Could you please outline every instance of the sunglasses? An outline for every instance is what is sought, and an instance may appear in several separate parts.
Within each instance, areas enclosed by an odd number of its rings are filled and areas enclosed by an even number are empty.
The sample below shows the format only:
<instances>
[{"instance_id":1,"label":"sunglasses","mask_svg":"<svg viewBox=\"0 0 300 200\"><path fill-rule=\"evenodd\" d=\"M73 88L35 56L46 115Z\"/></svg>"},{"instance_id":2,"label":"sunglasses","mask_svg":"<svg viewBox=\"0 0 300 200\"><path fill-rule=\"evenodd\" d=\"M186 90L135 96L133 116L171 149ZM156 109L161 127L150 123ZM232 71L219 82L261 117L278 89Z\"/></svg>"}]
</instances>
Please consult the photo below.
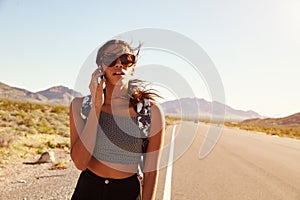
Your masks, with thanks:
<instances>
[{"instance_id":1,"label":"sunglasses","mask_svg":"<svg viewBox=\"0 0 300 200\"><path fill-rule=\"evenodd\" d=\"M115 66L118 59L120 60L121 64L125 67L130 67L135 64L136 59L134 54L123 54L120 56L119 57L115 54L109 54L104 56L101 59L101 63L109 67L111 67Z\"/></svg>"}]
</instances>

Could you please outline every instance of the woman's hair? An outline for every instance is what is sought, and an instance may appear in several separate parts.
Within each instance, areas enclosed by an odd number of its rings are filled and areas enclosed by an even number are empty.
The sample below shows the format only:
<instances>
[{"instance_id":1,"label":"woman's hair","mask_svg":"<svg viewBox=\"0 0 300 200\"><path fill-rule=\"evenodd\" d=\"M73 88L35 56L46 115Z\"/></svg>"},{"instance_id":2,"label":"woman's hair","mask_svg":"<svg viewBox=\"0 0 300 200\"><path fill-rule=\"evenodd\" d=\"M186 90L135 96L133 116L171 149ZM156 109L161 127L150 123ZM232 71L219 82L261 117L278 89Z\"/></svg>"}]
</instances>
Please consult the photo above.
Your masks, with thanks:
<instances>
[{"instance_id":1,"label":"woman's hair","mask_svg":"<svg viewBox=\"0 0 300 200\"><path fill-rule=\"evenodd\" d=\"M156 93L155 90L146 88L147 83L143 81L138 79L133 79L129 81L128 92L128 96L130 100L130 106L136 107L136 106L141 100L145 99L145 98L150 100L155 101L156 97L161 98L161 96ZM136 56L137 57L139 53L141 47L141 43L139 44L137 48L133 49L128 43L122 40L114 39L110 40L100 47L97 54L96 61L97 66L101 66L101 58L108 47L112 45L120 45L126 48L131 52L134 53L134 51L137 51Z\"/></svg>"},{"instance_id":2,"label":"woman's hair","mask_svg":"<svg viewBox=\"0 0 300 200\"><path fill-rule=\"evenodd\" d=\"M97 66L100 66L101 64L101 59L105 51L109 46L114 45L118 45L122 46L126 48L132 53L134 52L134 49L126 42L122 40L112 39L114 40L110 40L100 47L97 54L96 61ZM138 47L138 53L141 46L140 44Z\"/></svg>"},{"instance_id":3,"label":"woman's hair","mask_svg":"<svg viewBox=\"0 0 300 200\"><path fill-rule=\"evenodd\" d=\"M136 107L136 106L140 101L144 99L148 99L154 101L156 101L156 98L163 98L155 92L157 91L153 89L147 89L146 86L147 86L146 82L143 81L138 79L133 79L129 81L128 94L128 95L130 99L130 106Z\"/></svg>"}]
</instances>

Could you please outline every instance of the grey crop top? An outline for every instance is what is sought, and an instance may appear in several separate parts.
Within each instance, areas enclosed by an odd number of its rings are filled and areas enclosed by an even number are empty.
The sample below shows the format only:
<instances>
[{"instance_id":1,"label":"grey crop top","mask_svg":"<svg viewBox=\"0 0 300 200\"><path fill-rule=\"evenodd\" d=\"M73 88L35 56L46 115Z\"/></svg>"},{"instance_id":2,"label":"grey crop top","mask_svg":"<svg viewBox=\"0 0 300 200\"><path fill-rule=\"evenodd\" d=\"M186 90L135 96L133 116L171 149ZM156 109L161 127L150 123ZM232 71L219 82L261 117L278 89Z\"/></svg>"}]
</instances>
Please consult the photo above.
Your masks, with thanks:
<instances>
[{"instance_id":1,"label":"grey crop top","mask_svg":"<svg viewBox=\"0 0 300 200\"><path fill-rule=\"evenodd\" d=\"M142 144L143 140L141 136L141 131L138 125L137 117L125 117L112 115L101 111L100 115L99 124L97 134L96 143L94 148L93 155L96 159L108 162L123 164L138 164L140 161L142 153Z\"/></svg>"}]
</instances>

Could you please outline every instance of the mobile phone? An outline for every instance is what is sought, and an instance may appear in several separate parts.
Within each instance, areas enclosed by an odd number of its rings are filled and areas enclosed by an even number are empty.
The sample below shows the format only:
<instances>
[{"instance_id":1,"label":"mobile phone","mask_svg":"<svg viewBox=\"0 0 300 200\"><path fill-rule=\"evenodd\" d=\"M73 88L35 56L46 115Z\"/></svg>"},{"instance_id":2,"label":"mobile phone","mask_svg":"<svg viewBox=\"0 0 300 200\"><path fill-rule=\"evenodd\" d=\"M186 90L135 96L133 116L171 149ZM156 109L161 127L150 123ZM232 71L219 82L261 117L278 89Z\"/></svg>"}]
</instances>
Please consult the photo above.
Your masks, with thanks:
<instances>
[{"instance_id":1,"label":"mobile phone","mask_svg":"<svg viewBox=\"0 0 300 200\"><path fill-rule=\"evenodd\" d=\"M104 79L105 79L104 75L100 75L102 76L99 76L97 82L98 80L98 84L100 84L100 81ZM102 73L103 73L104 69L101 67L99 67L99 72Z\"/></svg>"}]
</instances>

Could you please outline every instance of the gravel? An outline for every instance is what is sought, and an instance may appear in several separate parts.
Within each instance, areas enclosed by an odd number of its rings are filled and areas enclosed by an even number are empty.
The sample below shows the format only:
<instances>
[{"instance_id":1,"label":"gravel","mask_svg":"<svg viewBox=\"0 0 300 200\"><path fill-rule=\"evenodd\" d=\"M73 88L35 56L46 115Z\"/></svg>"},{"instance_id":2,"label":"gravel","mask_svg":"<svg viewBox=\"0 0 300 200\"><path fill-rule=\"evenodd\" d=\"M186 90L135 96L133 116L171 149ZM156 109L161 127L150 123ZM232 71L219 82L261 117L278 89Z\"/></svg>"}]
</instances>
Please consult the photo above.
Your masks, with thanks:
<instances>
[{"instance_id":1,"label":"gravel","mask_svg":"<svg viewBox=\"0 0 300 200\"><path fill-rule=\"evenodd\" d=\"M77 180L79 176L80 172L74 165L71 161L68 154L62 155L61 153L59 157L61 160L63 157L65 162L67 159L66 169L51 169L53 165L52 163L48 163L32 165L26 165L21 162L16 162L8 164L0 164L0 199L3 200L37 200L63 200L70 199L76 185Z\"/></svg>"}]
</instances>

